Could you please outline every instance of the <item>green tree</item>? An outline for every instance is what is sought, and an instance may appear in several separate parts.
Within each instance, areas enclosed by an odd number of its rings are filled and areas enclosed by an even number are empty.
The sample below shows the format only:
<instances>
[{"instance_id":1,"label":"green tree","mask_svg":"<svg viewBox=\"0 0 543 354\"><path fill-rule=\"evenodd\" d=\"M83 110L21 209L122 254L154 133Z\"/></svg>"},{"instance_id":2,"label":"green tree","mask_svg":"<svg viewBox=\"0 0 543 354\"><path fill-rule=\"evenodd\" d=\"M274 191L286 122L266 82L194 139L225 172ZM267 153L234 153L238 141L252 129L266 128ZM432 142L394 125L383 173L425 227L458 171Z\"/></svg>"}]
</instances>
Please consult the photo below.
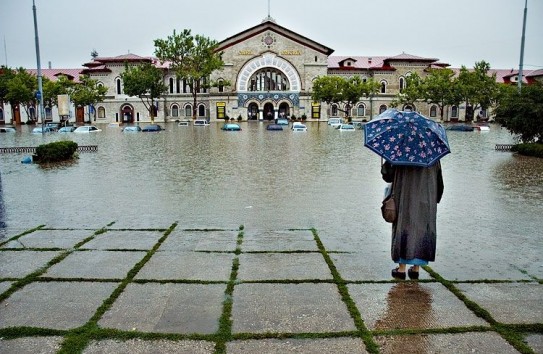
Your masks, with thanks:
<instances>
[{"instance_id":1,"label":"green tree","mask_svg":"<svg viewBox=\"0 0 543 354\"><path fill-rule=\"evenodd\" d=\"M7 83L7 92L5 96L5 100L10 103L12 107L18 104L22 105L27 115L29 122L33 122L37 121L37 115L30 112L36 113L38 104L35 96L38 86L37 77L31 74L25 69L21 67L16 70L12 78ZM34 108L33 112L30 108Z\"/></svg>"},{"instance_id":2,"label":"green tree","mask_svg":"<svg viewBox=\"0 0 543 354\"><path fill-rule=\"evenodd\" d=\"M364 81L358 76L347 78L336 76L322 76L315 79L313 83L312 100L316 102L325 102L329 105L333 103L340 105L339 110L345 113L346 117L350 117L351 107L358 102L359 102L362 97L367 97L377 92L379 85L372 80ZM341 106L345 107L343 110Z\"/></svg>"},{"instance_id":3,"label":"green tree","mask_svg":"<svg viewBox=\"0 0 543 354\"><path fill-rule=\"evenodd\" d=\"M5 66L1 66L0 69L0 103L8 102L7 101L6 96L8 93L8 84L11 79L15 76L15 74L14 70Z\"/></svg>"},{"instance_id":4,"label":"green tree","mask_svg":"<svg viewBox=\"0 0 543 354\"><path fill-rule=\"evenodd\" d=\"M44 105L49 107L58 106L58 95L67 94L74 88L75 82L70 80L64 75L60 75L56 81L52 81L45 78L43 78L43 84Z\"/></svg>"},{"instance_id":5,"label":"green tree","mask_svg":"<svg viewBox=\"0 0 543 354\"><path fill-rule=\"evenodd\" d=\"M543 143L543 84L539 83L524 86L520 94L516 86L508 85L502 85L499 98L496 105L495 114L496 121L511 132L513 134L518 134L521 140L526 143L536 142Z\"/></svg>"},{"instance_id":6,"label":"green tree","mask_svg":"<svg viewBox=\"0 0 543 354\"><path fill-rule=\"evenodd\" d=\"M151 122L154 123L155 113L155 99L159 98L167 92L167 87L164 83L164 77L162 69L158 68L151 63L147 62L141 65L128 67L128 64L125 64L125 71L121 75L124 87L124 91L127 95L139 97L141 101L149 112L151 118Z\"/></svg>"},{"instance_id":7,"label":"green tree","mask_svg":"<svg viewBox=\"0 0 543 354\"><path fill-rule=\"evenodd\" d=\"M395 97L391 103L391 106L396 106L401 105L403 106L408 105L414 108L417 101L424 98L423 85L423 80L416 72L406 77L406 83L405 88L398 93Z\"/></svg>"},{"instance_id":8,"label":"green tree","mask_svg":"<svg viewBox=\"0 0 543 354\"><path fill-rule=\"evenodd\" d=\"M89 105L94 105L99 102L103 101L104 97L107 92L107 88L101 85L98 85L97 80L92 80L88 75L80 76L79 82L70 89L68 90L72 103L77 107L83 107ZM89 121L91 120L90 115L90 109L89 112Z\"/></svg>"},{"instance_id":9,"label":"green tree","mask_svg":"<svg viewBox=\"0 0 543 354\"><path fill-rule=\"evenodd\" d=\"M454 76L455 74L453 70L446 68L441 68L439 69L430 69L429 74L424 78L422 86L423 98L426 102L437 105L440 110L440 116L443 121L444 114L444 106L457 105L460 103L461 99L456 90Z\"/></svg>"},{"instance_id":10,"label":"green tree","mask_svg":"<svg viewBox=\"0 0 543 354\"><path fill-rule=\"evenodd\" d=\"M195 120L197 113L197 96L201 89L209 87L209 78L212 72L223 67L222 53L217 52L218 42L202 35L192 35L190 30L186 29L179 34L174 30L173 35L166 38L168 39L157 39L154 41L155 49L155 54L162 63L169 62L171 68L179 79L185 80L190 87L193 99L193 117Z\"/></svg>"},{"instance_id":11,"label":"green tree","mask_svg":"<svg viewBox=\"0 0 543 354\"><path fill-rule=\"evenodd\" d=\"M489 75L490 65L484 61L476 62L473 70L469 70L464 66L462 66L458 77L456 81L459 95L460 95L466 106L465 120L469 121L473 120L473 113L477 108L487 109L494 103L498 95L499 90L495 74Z\"/></svg>"}]
</instances>

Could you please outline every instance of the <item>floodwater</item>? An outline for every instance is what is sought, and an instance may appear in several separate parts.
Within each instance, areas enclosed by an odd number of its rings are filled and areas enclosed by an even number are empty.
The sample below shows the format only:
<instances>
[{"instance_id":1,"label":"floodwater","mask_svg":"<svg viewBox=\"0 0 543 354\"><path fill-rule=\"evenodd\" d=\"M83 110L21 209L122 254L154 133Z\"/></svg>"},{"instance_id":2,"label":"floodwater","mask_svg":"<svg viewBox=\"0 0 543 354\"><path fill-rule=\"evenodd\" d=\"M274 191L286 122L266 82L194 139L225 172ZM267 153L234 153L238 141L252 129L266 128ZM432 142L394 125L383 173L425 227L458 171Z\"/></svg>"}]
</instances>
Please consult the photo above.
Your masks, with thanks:
<instances>
[{"instance_id":1,"label":"floodwater","mask_svg":"<svg viewBox=\"0 0 543 354\"><path fill-rule=\"evenodd\" d=\"M99 126L103 131L96 134L52 134L43 136L30 134L30 127L21 126L16 134L0 134L0 147L32 146L63 139L74 140L80 145L99 145L96 153L81 153L77 161L63 166L49 167L20 163L25 154L0 154L0 238L43 224L52 227L81 228L100 228L114 221L117 228L169 227L176 220L181 228L236 228L241 225L255 229L313 228L347 238L359 246L367 242L389 244L390 225L382 221L379 210L385 184L380 175L380 158L363 145L363 131L340 132L322 123L308 123L308 132L267 131L261 122L241 122L242 132L220 131L221 123L203 127L181 127L173 123L162 124L167 130L159 133L122 133L119 128ZM452 246L459 252L480 249L501 260L520 254L524 265L542 264L543 196L543 160L495 150L495 144L513 143L513 139L507 130L492 124L490 132L447 132L452 152L442 159L445 188L443 199L438 208L438 252Z\"/></svg>"}]
</instances>

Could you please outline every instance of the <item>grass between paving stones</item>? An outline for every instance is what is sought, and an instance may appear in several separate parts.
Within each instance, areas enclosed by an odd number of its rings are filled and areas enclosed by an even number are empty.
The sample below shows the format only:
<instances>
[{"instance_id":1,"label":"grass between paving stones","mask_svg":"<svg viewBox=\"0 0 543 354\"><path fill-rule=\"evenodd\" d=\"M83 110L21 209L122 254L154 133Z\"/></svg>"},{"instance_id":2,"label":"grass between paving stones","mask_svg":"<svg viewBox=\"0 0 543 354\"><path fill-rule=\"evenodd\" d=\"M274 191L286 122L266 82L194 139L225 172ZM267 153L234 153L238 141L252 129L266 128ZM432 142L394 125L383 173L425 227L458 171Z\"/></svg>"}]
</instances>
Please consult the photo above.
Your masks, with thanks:
<instances>
[{"instance_id":1,"label":"grass between paving stones","mask_svg":"<svg viewBox=\"0 0 543 354\"><path fill-rule=\"evenodd\" d=\"M447 280L442 277L429 266L422 267L435 279L448 289L451 292L460 300L477 316L483 319L490 324L491 329L495 331L518 351L525 354L533 354L534 352L524 341L524 334L517 332L515 325L508 325L497 322L490 314L488 311L466 297L455 285L455 283ZM446 329L441 333L449 333L450 329ZM484 281L480 283L495 283L497 282ZM506 281L502 281L498 283L503 283ZM536 328L542 326L535 326Z\"/></svg>"},{"instance_id":2,"label":"grass between paving stones","mask_svg":"<svg viewBox=\"0 0 543 354\"><path fill-rule=\"evenodd\" d=\"M34 336L63 336L64 340L59 353L80 353L86 348L91 340L113 339L124 340L136 338L144 340L202 340L215 342L215 354L226 354L226 344L233 340L256 339L307 339L347 337L360 337L364 342L369 353L379 353L379 348L374 340L374 336L429 334L451 334L473 332L497 332L521 353L534 353L523 340L523 334L532 333L543 333L543 324L517 325L504 325L494 320L488 312L462 294L453 283L444 279L429 267L424 268L434 278L429 280L419 280L419 282L439 282L456 295L469 309L489 323L491 327L476 326L452 327L441 329L421 329L367 330L362 317L348 291L347 284L382 283L391 283L395 281L344 281L328 253L322 243L315 229L294 229L288 231L311 231L315 241L333 276L332 280L311 279L299 280L286 280L238 281L237 276L239 268L239 256L242 252L243 235L244 226L240 224L230 278L226 284L225 297L222 314L219 320L219 328L217 332L209 335L148 333L136 331L125 331L113 329L101 329L97 324L100 319L119 297L129 283L190 283L209 284L226 283L220 281L156 280L135 280L134 277L149 260L178 224L174 223L167 229L144 229L148 231L160 231L164 234L146 256L131 269L121 283L97 310L92 318L82 327L70 330L57 330L28 327L19 327L0 329L0 337L7 339ZM286 283L290 284L307 283L336 283L340 295L356 325L357 331L318 333L242 333L232 334L232 311L234 286L243 283ZM61 261L71 253L72 249L60 254L43 267L22 279L16 280L8 290L0 295L0 301L7 299L13 292L33 281L68 281L119 282L119 279L60 279L40 277L48 268ZM78 243L74 248L78 248L98 235L113 229L107 228L115 223L111 222L106 228L99 229L91 236ZM1 245L45 227L41 225L15 236ZM248 253L316 253L316 251L275 251L263 252L257 251ZM222 229L187 229L183 231L225 231ZM134 231L134 229L114 229L118 231ZM487 281L503 283L507 281ZM207 253L222 253L219 251Z\"/></svg>"},{"instance_id":3,"label":"grass between paving stones","mask_svg":"<svg viewBox=\"0 0 543 354\"><path fill-rule=\"evenodd\" d=\"M44 225L40 225L36 227L25 231L12 237L5 241L1 242L0 243L0 247L12 241L17 240L21 237L28 234L41 229L46 226Z\"/></svg>"}]
</instances>

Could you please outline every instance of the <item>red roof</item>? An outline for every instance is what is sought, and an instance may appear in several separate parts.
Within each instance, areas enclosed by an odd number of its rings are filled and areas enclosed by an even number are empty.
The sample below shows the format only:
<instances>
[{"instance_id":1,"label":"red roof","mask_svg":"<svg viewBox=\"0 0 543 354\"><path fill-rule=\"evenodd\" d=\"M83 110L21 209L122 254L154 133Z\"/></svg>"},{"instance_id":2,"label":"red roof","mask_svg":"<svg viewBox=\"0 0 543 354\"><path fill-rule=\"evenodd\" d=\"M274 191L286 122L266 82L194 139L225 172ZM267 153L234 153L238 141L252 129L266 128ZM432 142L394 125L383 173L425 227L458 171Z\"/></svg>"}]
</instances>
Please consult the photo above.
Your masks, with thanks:
<instances>
[{"instance_id":1,"label":"red roof","mask_svg":"<svg viewBox=\"0 0 543 354\"><path fill-rule=\"evenodd\" d=\"M83 69L81 68L79 69L42 69L41 71L42 77L46 77L48 79L52 81L57 81L59 76L64 75L70 80L75 82L79 82L79 77ZM28 69L27 71L32 74L37 76L37 69Z\"/></svg>"}]
</instances>

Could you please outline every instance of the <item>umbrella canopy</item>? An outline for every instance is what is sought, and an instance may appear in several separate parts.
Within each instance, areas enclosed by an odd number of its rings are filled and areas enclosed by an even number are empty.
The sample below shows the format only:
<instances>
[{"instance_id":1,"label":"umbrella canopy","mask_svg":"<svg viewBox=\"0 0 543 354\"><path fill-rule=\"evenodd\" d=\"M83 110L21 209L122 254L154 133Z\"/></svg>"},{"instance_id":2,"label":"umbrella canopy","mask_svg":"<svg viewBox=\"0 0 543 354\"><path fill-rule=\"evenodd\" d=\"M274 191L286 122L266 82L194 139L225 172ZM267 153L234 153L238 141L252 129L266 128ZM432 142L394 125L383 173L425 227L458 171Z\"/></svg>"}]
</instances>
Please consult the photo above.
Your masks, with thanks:
<instances>
[{"instance_id":1,"label":"umbrella canopy","mask_svg":"<svg viewBox=\"0 0 543 354\"><path fill-rule=\"evenodd\" d=\"M364 125L365 138L364 145L394 165L416 166L427 167L432 165L444 156L451 152L445 130L440 124L415 112L405 111L399 111L395 109L389 109Z\"/></svg>"}]
</instances>

